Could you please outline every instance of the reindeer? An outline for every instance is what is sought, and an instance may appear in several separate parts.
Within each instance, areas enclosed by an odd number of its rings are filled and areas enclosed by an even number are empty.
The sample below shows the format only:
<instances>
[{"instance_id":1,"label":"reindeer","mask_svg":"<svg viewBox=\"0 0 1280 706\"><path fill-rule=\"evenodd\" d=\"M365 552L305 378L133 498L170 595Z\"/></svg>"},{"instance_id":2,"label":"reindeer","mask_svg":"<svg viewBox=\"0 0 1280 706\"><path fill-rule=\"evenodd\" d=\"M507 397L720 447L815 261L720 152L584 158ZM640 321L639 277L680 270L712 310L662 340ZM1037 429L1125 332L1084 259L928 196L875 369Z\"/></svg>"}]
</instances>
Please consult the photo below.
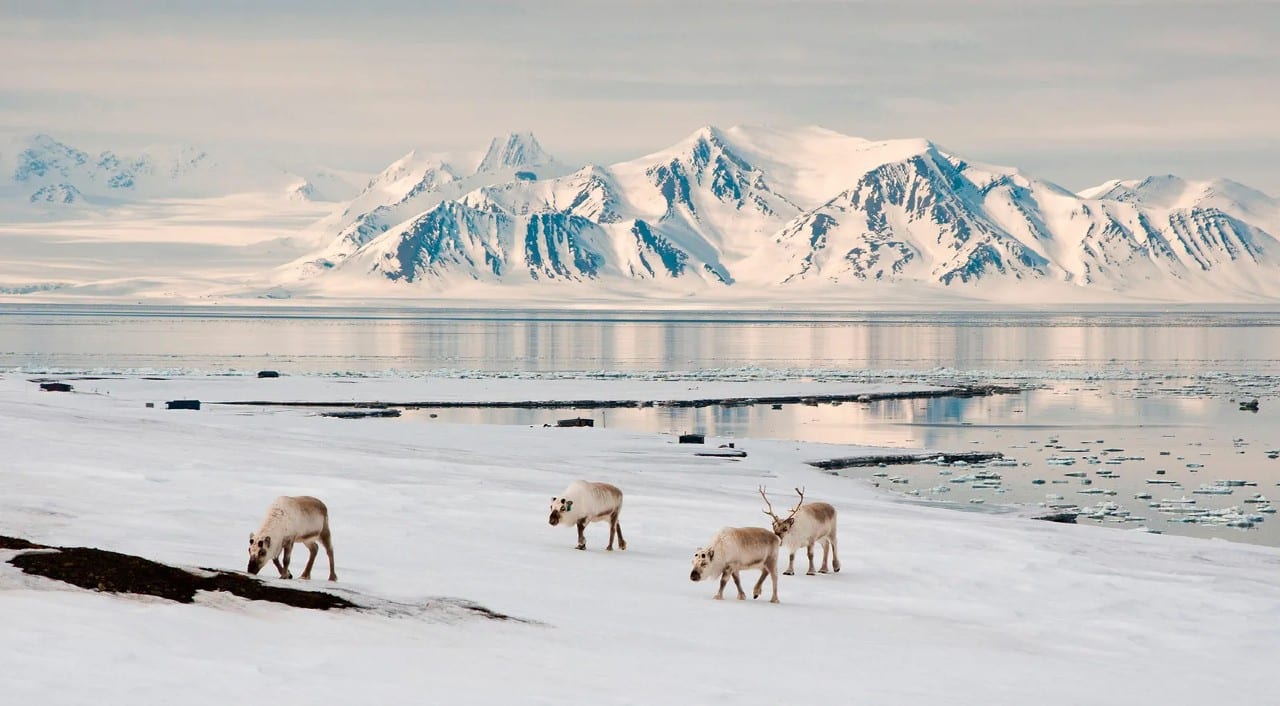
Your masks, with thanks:
<instances>
[{"instance_id":1,"label":"reindeer","mask_svg":"<svg viewBox=\"0 0 1280 706\"><path fill-rule=\"evenodd\" d=\"M831 504L819 502L804 503L804 492L802 488L795 489L801 498L785 519L778 517L773 511L764 487L760 486L759 491L767 506L764 512L772 518L772 530L789 550L789 560L784 575L793 575L795 554L801 546L806 546L809 564L807 575L815 575L814 564L814 544L819 541L823 543L822 565L817 573L828 573L828 553L832 561L832 568L839 573L841 565L837 555L836 510Z\"/></svg>"},{"instance_id":2,"label":"reindeer","mask_svg":"<svg viewBox=\"0 0 1280 706\"><path fill-rule=\"evenodd\" d=\"M615 533L620 550L626 550L627 546L618 520L623 500L622 492L611 484L578 480L571 483L560 496L553 497L551 501L549 522L550 526L565 525L576 525L578 536L577 550L585 550L586 546L584 533L587 524L608 519L610 526L609 540L605 550L613 551Z\"/></svg>"},{"instance_id":3,"label":"reindeer","mask_svg":"<svg viewBox=\"0 0 1280 706\"><path fill-rule=\"evenodd\" d=\"M720 577L719 590L715 596L715 600L723 600L723 592L730 576L738 590L738 600L746 600L739 576L739 571L759 568L762 574L753 589L753 599L760 597L766 576L772 578L772 592L771 603L778 603L777 586L777 566L779 538L767 529L753 527L749 528L726 527L720 530L704 548L700 548L695 552L690 579L697 582L716 575Z\"/></svg>"},{"instance_id":4,"label":"reindeer","mask_svg":"<svg viewBox=\"0 0 1280 706\"><path fill-rule=\"evenodd\" d=\"M293 578L289 568L294 542L302 542L310 551L310 556L300 579L308 580L318 552L318 542L324 545L329 561L329 582L338 580L334 569L334 557L327 508L323 502L311 496L282 496L275 499L270 506L258 531L250 535L248 573L256 575L267 562L272 562L283 579Z\"/></svg>"}]
</instances>

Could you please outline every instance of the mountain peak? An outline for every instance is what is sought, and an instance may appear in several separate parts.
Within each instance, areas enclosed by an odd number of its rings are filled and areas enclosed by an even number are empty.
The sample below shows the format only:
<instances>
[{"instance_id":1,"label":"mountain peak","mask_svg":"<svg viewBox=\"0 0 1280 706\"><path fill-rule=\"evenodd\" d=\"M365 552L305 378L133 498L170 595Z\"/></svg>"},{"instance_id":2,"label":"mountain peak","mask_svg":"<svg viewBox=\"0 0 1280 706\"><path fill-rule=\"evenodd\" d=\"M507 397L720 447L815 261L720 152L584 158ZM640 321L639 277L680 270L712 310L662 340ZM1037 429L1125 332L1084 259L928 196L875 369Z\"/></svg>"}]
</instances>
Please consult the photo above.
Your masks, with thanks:
<instances>
[{"instance_id":1,"label":"mountain peak","mask_svg":"<svg viewBox=\"0 0 1280 706\"><path fill-rule=\"evenodd\" d=\"M552 157L546 153L530 131L520 133L511 133L493 138L485 154L476 170L476 173L495 171L508 168L543 164L552 161Z\"/></svg>"}]
</instances>

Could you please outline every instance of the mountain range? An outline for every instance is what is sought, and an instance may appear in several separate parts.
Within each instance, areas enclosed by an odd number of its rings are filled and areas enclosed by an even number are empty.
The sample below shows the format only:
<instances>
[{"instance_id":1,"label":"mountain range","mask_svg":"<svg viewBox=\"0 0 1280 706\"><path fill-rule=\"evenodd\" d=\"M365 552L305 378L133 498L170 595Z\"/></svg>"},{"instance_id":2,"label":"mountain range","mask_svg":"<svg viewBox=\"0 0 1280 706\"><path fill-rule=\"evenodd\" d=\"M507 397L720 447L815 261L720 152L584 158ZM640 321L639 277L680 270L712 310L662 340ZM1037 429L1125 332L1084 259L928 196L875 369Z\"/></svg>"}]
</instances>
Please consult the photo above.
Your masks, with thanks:
<instances>
[{"instance_id":1,"label":"mountain range","mask_svg":"<svg viewBox=\"0 0 1280 706\"><path fill-rule=\"evenodd\" d=\"M664 150L614 164L575 166L556 161L528 132L499 136L483 150L461 156L410 152L362 184L281 170L240 179L260 189L338 203L306 231L314 249L237 290L248 295L428 298L467 296L519 299L524 293L591 292L639 297L702 296L728 301L739 293L773 299L862 297L888 286L1015 301L1021 292L1095 292L1105 296L1200 301L1280 298L1280 200L1230 180L1191 181L1170 175L1109 182L1076 193L1013 168L972 162L924 139L866 140L820 128L704 127ZM15 159L0 155L0 166L10 178L0 189L45 205L116 198L122 192L161 195L225 184L228 170L197 150L178 150L125 159L108 152L92 157L44 137Z\"/></svg>"},{"instance_id":2,"label":"mountain range","mask_svg":"<svg viewBox=\"0 0 1280 706\"><path fill-rule=\"evenodd\" d=\"M64 206L88 208L112 206L159 198L206 198L249 192L269 193L301 200L334 201L349 199L359 191L359 182L349 174L333 170L317 169L291 171L263 162L222 159L194 146L172 145L150 147L131 155L108 150L92 154L43 134L0 142L0 201L7 210L15 211ZM65 210L45 211L51 218L67 214Z\"/></svg>"}]
</instances>

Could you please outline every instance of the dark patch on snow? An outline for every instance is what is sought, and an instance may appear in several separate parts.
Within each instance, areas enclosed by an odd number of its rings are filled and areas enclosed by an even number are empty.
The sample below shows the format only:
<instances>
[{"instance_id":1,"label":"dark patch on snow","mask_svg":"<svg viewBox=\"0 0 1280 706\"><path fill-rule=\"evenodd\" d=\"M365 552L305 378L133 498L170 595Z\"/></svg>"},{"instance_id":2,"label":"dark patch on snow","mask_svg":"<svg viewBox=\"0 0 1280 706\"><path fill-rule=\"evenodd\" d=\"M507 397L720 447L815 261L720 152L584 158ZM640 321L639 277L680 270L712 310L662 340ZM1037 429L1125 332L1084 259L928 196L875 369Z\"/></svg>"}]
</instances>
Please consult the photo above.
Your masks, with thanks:
<instances>
[{"instance_id":1,"label":"dark patch on snow","mask_svg":"<svg viewBox=\"0 0 1280 706\"><path fill-rule=\"evenodd\" d=\"M964 461L968 463L974 463L1004 458L1003 452L956 452L954 453L916 453L890 454L831 459L805 462L811 466L826 470L831 470L855 467L864 467L884 465L905 465L936 461L940 459L945 462Z\"/></svg>"},{"instance_id":2,"label":"dark patch on snow","mask_svg":"<svg viewBox=\"0 0 1280 706\"><path fill-rule=\"evenodd\" d=\"M120 594L147 595L187 604L193 603L200 592L226 592L248 600L272 602L312 610L350 609L395 617L453 613L499 621L532 622L498 612L464 599L442 597L415 604L395 603L374 598L356 602L332 593L268 583L243 573L204 568L199 573L136 556L87 547L49 547L15 537L0 536L0 550L23 550L8 562L25 573L52 579L90 590Z\"/></svg>"},{"instance_id":3,"label":"dark patch on snow","mask_svg":"<svg viewBox=\"0 0 1280 706\"><path fill-rule=\"evenodd\" d=\"M184 569L163 564L140 557L88 547L61 547L46 551L22 552L8 562L28 574L41 576L88 589L104 592L154 596L182 603L193 603L198 591L224 591L250 600L269 601L301 608L320 610L360 607L345 599L328 593L268 585L257 579L238 573L210 570L211 575L201 576ZM25 539L4 537L0 541L6 548ZM46 549L33 546L24 548Z\"/></svg>"}]
</instances>

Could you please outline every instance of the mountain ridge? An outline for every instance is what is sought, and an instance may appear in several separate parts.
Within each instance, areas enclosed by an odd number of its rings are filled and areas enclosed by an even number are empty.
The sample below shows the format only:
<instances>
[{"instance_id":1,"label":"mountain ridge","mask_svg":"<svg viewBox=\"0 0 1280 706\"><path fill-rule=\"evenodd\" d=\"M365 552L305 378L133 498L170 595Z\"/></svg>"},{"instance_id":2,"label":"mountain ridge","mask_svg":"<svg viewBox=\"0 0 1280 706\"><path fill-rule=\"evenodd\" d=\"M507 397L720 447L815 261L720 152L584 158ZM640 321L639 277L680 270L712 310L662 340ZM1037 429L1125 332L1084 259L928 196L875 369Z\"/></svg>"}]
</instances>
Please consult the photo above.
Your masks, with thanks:
<instances>
[{"instance_id":1,"label":"mountain ridge","mask_svg":"<svg viewBox=\"0 0 1280 706\"><path fill-rule=\"evenodd\" d=\"M436 296L466 282L515 285L560 281L606 285L641 280L696 293L722 287L772 291L803 282L837 288L855 281L916 282L942 286L981 286L994 281L1043 281L1124 292L1202 279L1213 272L1245 282L1280 280L1275 199L1228 180L1111 182L1078 194L1015 169L968 161L925 139L869 141L813 126L788 130L755 126L718 127L707 125L665 149L611 165L591 165L563 174L454 188L454 194L434 189L416 213L400 212L357 246L349 237L341 258L328 258L324 267L277 278L277 284L323 292L325 277L360 278L390 286L387 292L405 295L406 284Z\"/></svg>"}]
</instances>

